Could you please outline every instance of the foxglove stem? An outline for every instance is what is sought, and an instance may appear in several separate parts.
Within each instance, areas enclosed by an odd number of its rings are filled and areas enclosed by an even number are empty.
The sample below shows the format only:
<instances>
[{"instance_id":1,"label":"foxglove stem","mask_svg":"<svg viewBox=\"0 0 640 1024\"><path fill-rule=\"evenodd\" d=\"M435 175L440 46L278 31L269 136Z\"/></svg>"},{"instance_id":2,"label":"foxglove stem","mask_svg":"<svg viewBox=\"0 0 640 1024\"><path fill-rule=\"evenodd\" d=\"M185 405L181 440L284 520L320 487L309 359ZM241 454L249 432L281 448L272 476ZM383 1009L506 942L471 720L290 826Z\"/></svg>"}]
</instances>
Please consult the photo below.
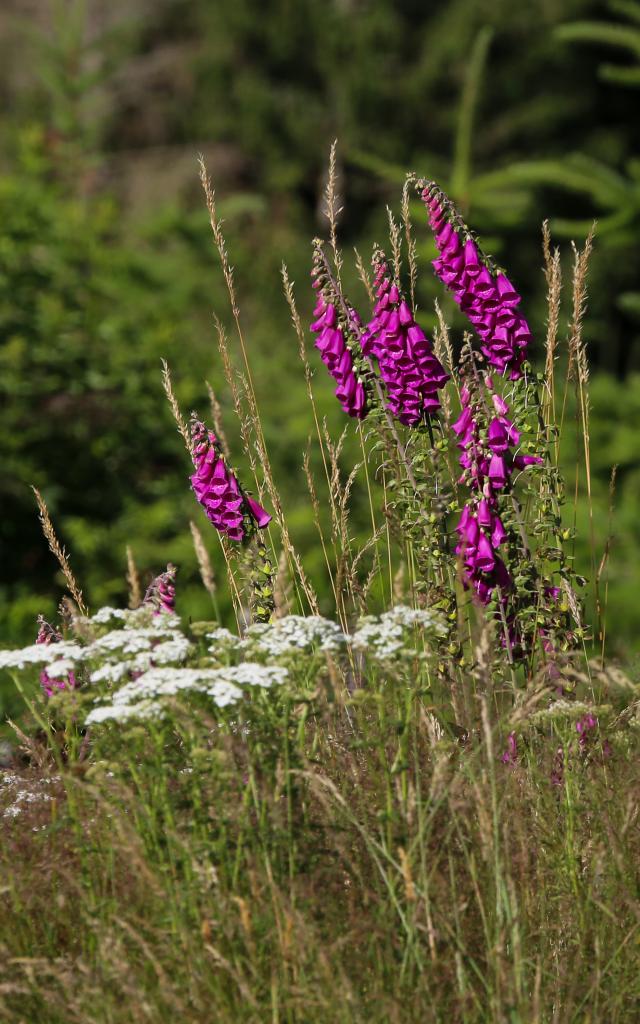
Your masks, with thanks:
<instances>
[{"instance_id":1,"label":"foxglove stem","mask_svg":"<svg viewBox=\"0 0 640 1024\"><path fill-rule=\"evenodd\" d=\"M252 606L253 618L255 622L269 623L272 619L275 611L274 589L273 584L274 569L267 550L259 535L251 546L250 561L250 576L252 592Z\"/></svg>"}]
</instances>

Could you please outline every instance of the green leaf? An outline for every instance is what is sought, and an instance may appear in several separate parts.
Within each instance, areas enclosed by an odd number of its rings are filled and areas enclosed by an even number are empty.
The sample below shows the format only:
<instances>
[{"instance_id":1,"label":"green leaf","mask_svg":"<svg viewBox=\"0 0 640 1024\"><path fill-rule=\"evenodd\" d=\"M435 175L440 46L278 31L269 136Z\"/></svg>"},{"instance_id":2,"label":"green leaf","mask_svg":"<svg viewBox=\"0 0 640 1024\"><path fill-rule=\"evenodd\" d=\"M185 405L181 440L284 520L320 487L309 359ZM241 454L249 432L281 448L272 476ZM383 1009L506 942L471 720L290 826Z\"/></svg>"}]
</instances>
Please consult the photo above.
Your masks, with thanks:
<instances>
[{"instance_id":1,"label":"green leaf","mask_svg":"<svg viewBox=\"0 0 640 1024\"><path fill-rule=\"evenodd\" d=\"M598 70L598 75L602 80L629 87L640 87L640 67L622 67L611 64L601 64Z\"/></svg>"},{"instance_id":2,"label":"green leaf","mask_svg":"<svg viewBox=\"0 0 640 1024\"><path fill-rule=\"evenodd\" d=\"M634 0L610 0L608 5L612 12L617 13L627 18L640 24L640 4Z\"/></svg>"},{"instance_id":3,"label":"green leaf","mask_svg":"<svg viewBox=\"0 0 640 1024\"><path fill-rule=\"evenodd\" d=\"M640 58L640 30L635 30L623 25L593 21L584 21L558 26L553 34L557 40L569 42L590 42L618 47L630 50Z\"/></svg>"},{"instance_id":4,"label":"green leaf","mask_svg":"<svg viewBox=\"0 0 640 1024\"><path fill-rule=\"evenodd\" d=\"M492 28L484 27L476 37L469 61L458 112L453 168L451 178L451 194L458 200L465 198L468 192L471 173L471 155L474 115L477 105L483 76L493 32Z\"/></svg>"}]
</instances>

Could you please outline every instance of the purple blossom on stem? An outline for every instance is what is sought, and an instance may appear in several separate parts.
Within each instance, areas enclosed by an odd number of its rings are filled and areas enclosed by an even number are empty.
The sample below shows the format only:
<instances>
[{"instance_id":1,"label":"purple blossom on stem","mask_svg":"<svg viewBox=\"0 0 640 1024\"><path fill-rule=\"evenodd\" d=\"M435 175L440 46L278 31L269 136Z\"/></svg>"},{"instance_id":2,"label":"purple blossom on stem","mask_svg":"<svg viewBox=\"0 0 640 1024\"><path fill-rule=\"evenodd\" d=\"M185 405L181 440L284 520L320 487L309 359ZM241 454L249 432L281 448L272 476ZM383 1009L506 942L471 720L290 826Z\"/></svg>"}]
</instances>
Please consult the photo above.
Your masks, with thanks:
<instances>
[{"instance_id":1,"label":"purple blossom on stem","mask_svg":"<svg viewBox=\"0 0 640 1024\"><path fill-rule=\"evenodd\" d=\"M175 578L177 570L175 566L169 563L165 572L154 578L147 589L143 602L144 605L152 604L155 608L155 614L175 614Z\"/></svg>"},{"instance_id":2,"label":"purple blossom on stem","mask_svg":"<svg viewBox=\"0 0 640 1024\"><path fill-rule=\"evenodd\" d=\"M507 738L507 750L502 754L501 759L502 763L507 764L514 764L517 760L518 755L516 734L512 731Z\"/></svg>"},{"instance_id":3,"label":"purple blossom on stem","mask_svg":"<svg viewBox=\"0 0 640 1024\"><path fill-rule=\"evenodd\" d=\"M593 714L589 713L580 718L576 723L576 729L579 739L579 745L581 750L585 750L589 744L591 738L596 735L591 731L597 729L598 725L597 720Z\"/></svg>"},{"instance_id":4,"label":"purple blossom on stem","mask_svg":"<svg viewBox=\"0 0 640 1024\"><path fill-rule=\"evenodd\" d=\"M438 392L450 378L433 352L432 344L414 319L409 306L392 277L382 254L378 252L374 258L376 269L374 286L377 299L373 316L362 335L362 347L364 354L378 360L381 376L387 392L389 411L407 426L414 426L440 409Z\"/></svg>"},{"instance_id":5,"label":"purple blossom on stem","mask_svg":"<svg viewBox=\"0 0 640 1024\"><path fill-rule=\"evenodd\" d=\"M52 697L56 691L61 691L69 689L75 689L77 682L74 672L70 671L65 678L52 678L45 668L40 674L40 684L47 697ZM40 615L38 619L38 631L35 643L48 645L62 641L62 635Z\"/></svg>"},{"instance_id":6,"label":"purple blossom on stem","mask_svg":"<svg viewBox=\"0 0 640 1024\"><path fill-rule=\"evenodd\" d=\"M484 383L490 395L492 409L485 429L486 416L482 417L467 385L461 389L462 412L452 426L461 452L459 459L463 469L462 481L469 485L473 493L472 499L463 509L456 529L459 535L456 553L461 557L464 568L463 583L472 589L482 604L489 604L496 587L500 588L502 606L513 583L504 562L498 555L498 550L508 537L498 511L499 497L509 484L513 470L542 460L537 457L514 454L511 449L520 443L520 434L509 416L509 407L504 399L493 391L492 379L486 378Z\"/></svg>"},{"instance_id":7,"label":"purple blossom on stem","mask_svg":"<svg viewBox=\"0 0 640 1024\"><path fill-rule=\"evenodd\" d=\"M439 255L433 263L436 274L452 293L458 305L474 327L481 340L481 349L492 366L514 381L522 376L522 368L531 334L527 321L518 310L521 298L505 274L497 270L480 248L444 193L432 182L422 189L421 196L427 208Z\"/></svg>"},{"instance_id":8,"label":"purple blossom on stem","mask_svg":"<svg viewBox=\"0 0 640 1024\"><path fill-rule=\"evenodd\" d=\"M317 335L315 346L319 351L323 362L331 375L337 383L335 394L344 410L348 415L361 420L369 413L365 387L355 374L353 358L349 349L343 328L340 324L336 306L319 292L313 313L314 319L310 326L311 331ZM357 314L352 309L351 314L356 323L360 323ZM313 288L320 289L320 281L316 279L313 283Z\"/></svg>"},{"instance_id":9,"label":"purple blossom on stem","mask_svg":"<svg viewBox=\"0 0 640 1024\"><path fill-rule=\"evenodd\" d=\"M192 455L196 472L190 478L195 495L210 521L219 532L236 541L244 541L256 527L262 529L271 521L271 517L258 503L243 492L234 474L228 467L215 434L207 430L204 424L193 414L191 423Z\"/></svg>"}]
</instances>

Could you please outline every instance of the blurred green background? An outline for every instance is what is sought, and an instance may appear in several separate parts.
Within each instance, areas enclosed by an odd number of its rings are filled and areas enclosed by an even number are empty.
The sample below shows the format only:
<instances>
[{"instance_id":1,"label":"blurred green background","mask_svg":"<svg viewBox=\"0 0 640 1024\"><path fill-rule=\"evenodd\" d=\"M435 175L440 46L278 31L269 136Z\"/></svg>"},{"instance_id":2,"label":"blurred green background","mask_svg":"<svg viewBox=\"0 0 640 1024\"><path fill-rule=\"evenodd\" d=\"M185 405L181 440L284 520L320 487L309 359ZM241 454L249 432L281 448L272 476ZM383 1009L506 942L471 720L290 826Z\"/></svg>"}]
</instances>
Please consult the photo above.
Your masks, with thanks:
<instances>
[{"instance_id":1,"label":"blurred green background","mask_svg":"<svg viewBox=\"0 0 640 1024\"><path fill-rule=\"evenodd\" d=\"M160 358L170 361L182 407L208 413L206 378L221 399L229 436L238 436L223 379L211 314L229 323L228 305L197 177L197 154L202 151L218 191L269 448L294 539L320 592L329 597L301 465L313 422L280 279L281 261L288 263L305 323L313 303L308 289L309 239L323 229L320 200L330 142L338 136L343 248L368 253L373 239L384 239L387 203L397 209L406 169L438 178L518 284L539 340L544 336L545 313L540 228L546 216L571 268L570 238L582 241L594 217L599 223L586 330L592 362L592 438L597 540L602 549L607 538L609 467L619 465L609 591L609 635L613 651L627 654L639 647L640 473L640 137L640 4L632 0L530 0L524 5L508 0L233 0L3 0L0 16L0 438L2 448L0 643L31 641L37 612L52 617L63 590L37 521L30 483L41 488L91 606L126 601L125 546L129 542L145 580L172 560L180 566L179 609L186 614L212 614L198 579L188 526L190 517L206 528L188 488L189 465L161 390ZM415 219L422 270L419 298L426 325L440 291L427 264L433 250L421 214ZM335 436L343 425L328 377L319 371L314 379L319 405ZM579 565L590 575L587 543L578 546ZM222 576L218 544L207 534L212 557ZM574 443L568 435L565 455L570 472ZM357 449L352 444L344 456L347 468ZM586 527L586 509L579 503L578 520ZM361 289L352 292L366 313Z\"/></svg>"}]
</instances>

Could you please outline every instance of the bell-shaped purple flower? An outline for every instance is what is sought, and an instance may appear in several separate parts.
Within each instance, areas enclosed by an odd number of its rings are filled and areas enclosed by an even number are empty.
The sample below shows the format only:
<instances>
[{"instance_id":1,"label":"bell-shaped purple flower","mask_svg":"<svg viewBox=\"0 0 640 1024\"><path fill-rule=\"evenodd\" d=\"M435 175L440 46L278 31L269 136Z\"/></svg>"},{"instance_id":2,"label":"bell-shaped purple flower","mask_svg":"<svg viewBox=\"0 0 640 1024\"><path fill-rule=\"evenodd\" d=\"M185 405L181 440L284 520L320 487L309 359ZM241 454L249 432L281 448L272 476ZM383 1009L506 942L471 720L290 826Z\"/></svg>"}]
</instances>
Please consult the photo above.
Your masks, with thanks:
<instances>
[{"instance_id":1,"label":"bell-shaped purple flower","mask_svg":"<svg viewBox=\"0 0 640 1024\"><path fill-rule=\"evenodd\" d=\"M507 764L514 764L517 760L518 755L516 734L512 732L508 735L507 742L507 750L502 754L501 759L502 763Z\"/></svg>"},{"instance_id":2,"label":"bell-shaped purple flower","mask_svg":"<svg viewBox=\"0 0 640 1024\"><path fill-rule=\"evenodd\" d=\"M478 245L448 199L433 182L422 190L422 197L427 207L430 226L433 231L439 255L433 262L435 272L450 291L480 337L482 351L493 367L513 380L520 378L531 334L527 322L518 310L521 299L506 276L497 270Z\"/></svg>"},{"instance_id":3,"label":"bell-shaped purple flower","mask_svg":"<svg viewBox=\"0 0 640 1024\"><path fill-rule=\"evenodd\" d=\"M196 472L190 478L195 495L210 521L219 532L236 541L245 541L252 529L266 527L272 518L256 501L247 497L241 489L235 476L227 465L214 433L207 430L204 424L194 415L191 422L192 456Z\"/></svg>"},{"instance_id":4,"label":"bell-shaped purple flower","mask_svg":"<svg viewBox=\"0 0 640 1024\"><path fill-rule=\"evenodd\" d=\"M388 408L393 415L408 426L415 426L440 409L438 392L450 378L435 355L431 343L414 319L410 308L392 277L383 255L379 252L376 256L376 271L374 284L376 299L373 316L362 334L362 347L365 354L377 360L388 397Z\"/></svg>"},{"instance_id":5,"label":"bell-shaped purple flower","mask_svg":"<svg viewBox=\"0 0 640 1024\"><path fill-rule=\"evenodd\" d=\"M310 326L311 331L317 335L315 347L319 350L322 360L337 384L335 393L343 409L348 415L361 420L365 418L368 412L367 396L364 386L355 375L353 359L345 339L345 334L339 322L337 311L334 304L325 300L319 293L314 311L314 320ZM351 310L352 319L358 320L356 312Z\"/></svg>"}]
</instances>

